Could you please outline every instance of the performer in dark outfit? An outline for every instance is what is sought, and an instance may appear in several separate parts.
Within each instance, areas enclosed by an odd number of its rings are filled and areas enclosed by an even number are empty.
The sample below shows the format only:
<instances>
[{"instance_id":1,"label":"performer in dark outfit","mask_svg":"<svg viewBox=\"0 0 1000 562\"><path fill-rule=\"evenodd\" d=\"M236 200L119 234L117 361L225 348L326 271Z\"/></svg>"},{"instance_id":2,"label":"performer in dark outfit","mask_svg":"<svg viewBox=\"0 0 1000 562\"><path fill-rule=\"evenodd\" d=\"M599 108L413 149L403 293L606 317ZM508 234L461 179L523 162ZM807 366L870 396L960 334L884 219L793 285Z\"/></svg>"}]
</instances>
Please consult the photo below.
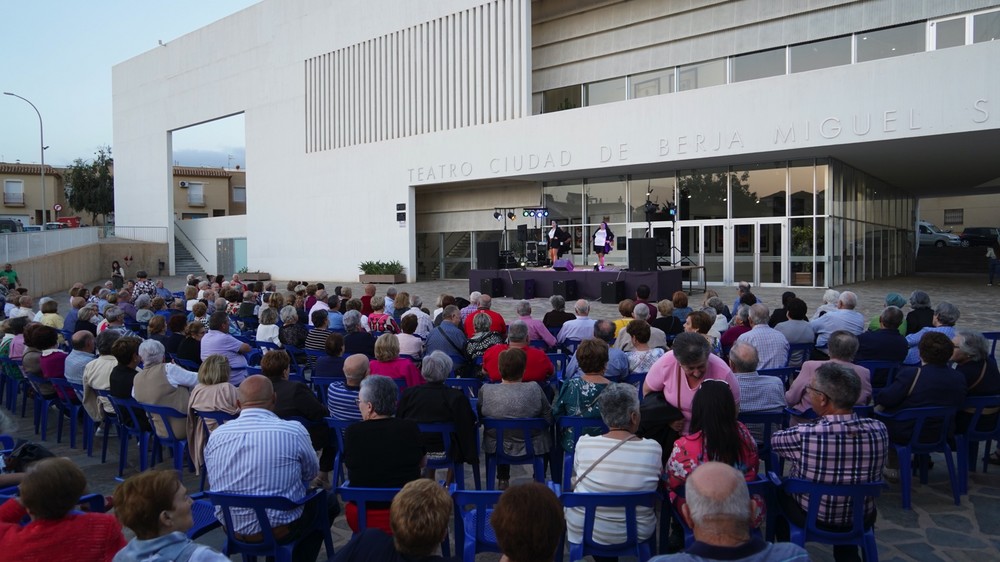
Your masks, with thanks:
<instances>
[{"instance_id":1,"label":"performer in dark outfit","mask_svg":"<svg viewBox=\"0 0 1000 562\"><path fill-rule=\"evenodd\" d=\"M548 233L548 245L550 262L554 264L556 260L562 256L564 252L570 250L570 241L571 237L570 233L560 228L554 219L551 223L551 227Z\"/></svg>"}]
</instances>

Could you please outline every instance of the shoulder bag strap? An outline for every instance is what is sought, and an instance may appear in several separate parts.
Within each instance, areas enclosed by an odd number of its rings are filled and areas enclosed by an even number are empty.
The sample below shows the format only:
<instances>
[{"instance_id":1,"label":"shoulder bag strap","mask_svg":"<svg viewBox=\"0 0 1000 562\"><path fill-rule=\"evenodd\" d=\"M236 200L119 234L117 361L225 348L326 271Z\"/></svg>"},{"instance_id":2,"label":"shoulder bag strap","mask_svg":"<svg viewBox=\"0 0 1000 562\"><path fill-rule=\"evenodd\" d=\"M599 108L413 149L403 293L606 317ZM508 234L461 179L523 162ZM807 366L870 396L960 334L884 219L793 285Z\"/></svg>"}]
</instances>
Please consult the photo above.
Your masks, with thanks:
<instances>
[{"instance_id":1,"label":"shoulder bag strap","mask_svg":"<svg viewBox=\"0 0 1000 562\"><path fill-rule=\"evenodd\" d=\"M448 343L457 351L460 356L466 357L464 349L461 349L451 340L443 329L443 327L439 325L437 329Z\"/></svg>"},{"instance_id":2,"label":"shoulder bag strap","mask_svg":"<svg viewBox=\"0 0 1000 562\"><path fill-rule=\"evenodd\" d=\"M573 479L572 483L574 488L581 481L601 462L613 452L619 448L627 442L636 438L635 434L621 440L608 450L579 476Z\"/></svg>"},{"instance_id":3,"label":"shoulder bag strap","mask_svg":"<svg viewBox=\"0 0 1000 562\"><path fill-rule=\"evenodd\" d=\"M921 373L922 367L917 369L918 370L910 386L906 396L909 397L912 393L918 380Z\"/></svg>"},{"instance_id":4,"label":"shoulder bag strap","mask_svg":"<svg viewBox=\"0 0 1000 562\"><path fill-rule=\"evenodd\" d=\"M973 384L968 387L968 391L974 389L984 378L988 363L984 358L984 363L979 376Z\"/></svg>"}]
</instances>

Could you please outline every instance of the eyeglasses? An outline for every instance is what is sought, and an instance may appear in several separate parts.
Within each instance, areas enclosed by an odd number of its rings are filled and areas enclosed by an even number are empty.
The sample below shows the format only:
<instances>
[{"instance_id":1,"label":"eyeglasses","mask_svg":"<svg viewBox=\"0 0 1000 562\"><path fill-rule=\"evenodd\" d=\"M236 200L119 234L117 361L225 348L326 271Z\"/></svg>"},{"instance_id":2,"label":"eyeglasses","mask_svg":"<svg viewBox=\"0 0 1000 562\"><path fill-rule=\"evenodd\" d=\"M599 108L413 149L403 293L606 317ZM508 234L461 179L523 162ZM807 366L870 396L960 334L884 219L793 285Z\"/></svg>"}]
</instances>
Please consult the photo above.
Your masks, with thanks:
<instances>
[{"instance_id":1,"label":"eyeglasses","mask_svg":"<svg viewBox=\"0 0 1000 562\"><path fill-rule=\"evenodd\" d=\"M821 395L828 400L830 399L829 395L824 392L819 390L816 388L812 386L805 386L806 390L808 390L818 394Z\"/></svg>"}]
</instances>

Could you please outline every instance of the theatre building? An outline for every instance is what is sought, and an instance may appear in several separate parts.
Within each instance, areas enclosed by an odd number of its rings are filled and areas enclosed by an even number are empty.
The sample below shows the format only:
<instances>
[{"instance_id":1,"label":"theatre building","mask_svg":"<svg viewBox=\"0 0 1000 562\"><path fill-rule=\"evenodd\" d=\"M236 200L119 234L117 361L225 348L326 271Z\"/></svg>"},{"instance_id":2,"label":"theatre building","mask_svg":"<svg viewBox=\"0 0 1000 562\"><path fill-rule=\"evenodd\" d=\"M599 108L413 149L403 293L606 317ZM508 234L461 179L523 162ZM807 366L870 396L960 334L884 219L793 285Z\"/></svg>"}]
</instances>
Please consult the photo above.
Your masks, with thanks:
<instances>
[{"instance_id":1,"label":"theatre building","mask_svg":"<svg viewBox=\"0 0 1000 562\"><path fill-rule=\"evenodd\" d=\"M171 174L171 132L225 116L244 113L246 141L246 216L179 221L183 243L202 246L196 254L215 255L217 240L245 238L248 267L282 279L355 279L362 260L400 260L411 280L469 277L483 242L495 242L529 266L545 255L543 237L552 219L570 232L573 263L590 269L596 260L590 237L603 220L618 237L607 264L627 268L633 239L653 237L659 265L697 264L693 279L723 286L746 280L758 285L823 287L912 273L922 198L996 194L1000 185L1000 1L815 0L807 2L688 0L341 0L266 0L116 66L113 71L116 220L122 225L175 227L173 194L178 180Z\"/></svg>"}]
</instances>

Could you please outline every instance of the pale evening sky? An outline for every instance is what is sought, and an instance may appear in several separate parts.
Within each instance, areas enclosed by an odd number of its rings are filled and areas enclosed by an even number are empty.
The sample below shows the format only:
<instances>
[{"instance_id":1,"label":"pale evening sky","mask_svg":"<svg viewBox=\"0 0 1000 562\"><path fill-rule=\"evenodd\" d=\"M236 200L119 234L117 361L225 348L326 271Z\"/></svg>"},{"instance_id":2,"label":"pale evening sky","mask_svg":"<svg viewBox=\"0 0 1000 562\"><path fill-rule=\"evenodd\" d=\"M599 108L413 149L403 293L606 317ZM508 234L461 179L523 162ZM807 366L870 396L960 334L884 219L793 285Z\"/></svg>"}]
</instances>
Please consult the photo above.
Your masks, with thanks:
<instances>
[{"instance_id":1,"label":"pale evening sky","mask_svg":"<svg viewBox=\"0 0 1000 562\"><path fill-rule=\"evenodd\" d=\"M12 92L30 100L41 114L44 124L46 165L65 166L77 158L90 159L101 145L113 145L111 68L115 65L158 46L158 39L167 42L257 3L260 0L162 0L157 2L134 0L0 0L0 92ZM183 165L224 166L244 164L243 122L241 117L174 133L174 159ZM14 97L0 95L0 162L38 163L40 154L38 117L28 104Z\"/></svg>"}]
</instances>

